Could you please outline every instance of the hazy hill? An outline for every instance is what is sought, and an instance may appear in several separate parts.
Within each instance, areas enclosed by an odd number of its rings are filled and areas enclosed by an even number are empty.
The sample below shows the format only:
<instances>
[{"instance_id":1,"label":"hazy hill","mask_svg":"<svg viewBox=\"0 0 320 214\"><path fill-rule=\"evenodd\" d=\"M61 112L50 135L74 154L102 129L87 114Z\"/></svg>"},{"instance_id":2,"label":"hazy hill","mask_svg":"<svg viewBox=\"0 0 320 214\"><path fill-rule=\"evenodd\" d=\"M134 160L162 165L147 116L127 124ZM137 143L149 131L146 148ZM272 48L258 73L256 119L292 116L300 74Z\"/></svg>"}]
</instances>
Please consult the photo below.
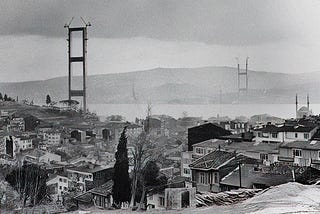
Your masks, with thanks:
<instances>
[{"instance_id":1,"label":"hazy hill","mask_svg":"<svg viewBox=\"0 0 320 214\"><path fill-rule=\"evenodd\" d=\"M222 89L222 102L227 103L237 102L237 72L236 68L228 67L202 67L200 68L158 68L150 70L116 74L108 74L88 76L88 99L89 103L121 103L146 102L151 99L155 103L219 103L219 90ZM320 102L320 97L317 97L320 87L319 72L300 74L291 74L249 71L249 87L250 89L248 102L259 103L293 103L295 93L305 96L306 93L310 93L311 101L316 102ZM67 98L67 77L60 77L47 80L26 82L10 83L0 83L0 92L8 94L13 97L17 96L21 99L33 100L38 103L44 103L46 94L50 94L53 100L61 100ZM73 88L79 89L82 83L80 77L75 77Z\"/></svg>"}]
</instances>

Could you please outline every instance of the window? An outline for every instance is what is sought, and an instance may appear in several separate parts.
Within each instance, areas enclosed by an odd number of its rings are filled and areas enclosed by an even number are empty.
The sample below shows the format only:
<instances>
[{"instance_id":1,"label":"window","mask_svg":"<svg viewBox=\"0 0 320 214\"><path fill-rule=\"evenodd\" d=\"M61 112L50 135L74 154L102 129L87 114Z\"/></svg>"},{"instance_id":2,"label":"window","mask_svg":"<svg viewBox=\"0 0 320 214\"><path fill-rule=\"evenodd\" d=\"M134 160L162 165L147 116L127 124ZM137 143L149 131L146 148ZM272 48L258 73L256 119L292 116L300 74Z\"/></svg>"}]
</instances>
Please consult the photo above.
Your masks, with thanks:
<instances>
[{"instance_id":1,"label":"window","mask_svg":"<svg viewBox=\"0 0 320 214\"><path fill-rule=\"evenodd\" d=\"M218 174L219 173L214 173L214 183L219 183Z\"/></svg>"},{"instance_id":2,"label":"window","mask_svg":"<svg viewBox=\"0 0 320 214\"><path fill-rule=\"evenodd\" d=\"M272 133L272 138L278 138L278 133Z\"/></svg>"},{"instance_id":3,"label":"window","mask_svg":"<svg viewBox=\"0 0 320 214\"><path fill-rule=\"evenodd\" d=\"M204 154L204 149L202 148L196 148L196 153L199 154Z\"/></svg>"},{"instance_id":4,"label":"window","mask_svg":"<svg viewBox=\"0 0 320 214\"><path fill-rule=\"evenodd\" d=\"M206 177L204 172L200 172L200 183L205 184L207 184Z\"/></svg>"},{"instance_id":5,"label":"window","mask_svg":"<svg viewBox=\"0 0 320 214\"><path fill-rule=\"evenodd\" d=\"M264 161L268 161L268 154L262 153L260 153L260 158L262 161L266 160Z\"/></svg>"},{"instance_id":6,"label":"window","mask_svg":"<svg viewBox=\"0 0 320 214\"><path fill-rule=\"evenodd\" d=\"M62 178L59 178L59 181L62 182Z\"/></svg>"},{"instance_id":7,"label":"window","mask_svg":"<svg viewBox=\"0 0 320 214\"><path fill-rule=\"evenodd\" d=\"M184 168L184 174L190 174L190 169Z\"/></svg>"},{"instance_id":8,"label":"window","mask_svg":"<svg viewBox=\"0 0 320 214\"><path fill-rule=\"evenodd\" d=\"M304 133L304 139L309 139L309 134L308 133Z\"/></svg>"},{"instance_id":9,"label":"window","mask_svg":"<svg viewBox=\"0 0 320 214\"><path fill-rule=\"evenodd\" d=\"M64 191L67 191L67 187L64 187Z\"/></svg>"},{"instance_id":10,"label":"window","mask_svg":"<svg viewBox=\"0 0 320 214\"><path fill-rule=\"evenodd\" d=\"M295 133L295 138L298 138L298 133Z\"/></svg>"},{"instance_id":11,"label":"window","mask_svg":"<svg viewBox=\"0 0 320 214\"><path fill-rule=\"evenodd\" d=\"M159 206L163 206L161 207L165 206L165 201L164 197L159 197Z\"/></svg>"},{"instance_id":12,"label":"window","mask_svg":"<svg viewBox=\"0 0 320 214\"><path fill-rule=\"evenodd\" d=\"M302 151L299 149L293 149L293 157L302 157Z\"/></svg>"},{"instance_id":13,"label":"window","mask_svg":"<svg viewBox=\"0 0 320 214\"><path fill-rule=\"evenodd\" d=\"M258 132L258 137L262 137L262 133L260 132Z\"/></svg>"},{"instance_id":14,"label":"window","mask_svg":"<svg viewBox=\"0 0 320 214\"><path fill-rule=\"evenodd\" d=\"M62 190L62 186L59 186L59 189Z\"/></svg>"},{"instance_id":15,"label":"window","mask_svg":"<svg viewBox=\"0 0 320 214\"><path fill-rule=\"evenodd\" d=\"M102 207L103 207L103 197L101 196L97 196L97 201L96 199L97 206Z\"/></svg>"},{"instance_id":16,"label":"window","mask_svg":"<svg viewBox=\"0 0 320 214\"><path fill-rule=\"evenodd\" d=\"M269 133L264 133L266 132L262 133L262 137L267 138L269 138Z\"/></svg>"},{"instance_id":17,"label":"window","mask_svg":"<svg viewBox=\"0 0 320 214\"><path fill-rule=\"evenodd\" d=\"M320 161L320 151L318 151L318 158Z\"/></svg>"}]
</instances>

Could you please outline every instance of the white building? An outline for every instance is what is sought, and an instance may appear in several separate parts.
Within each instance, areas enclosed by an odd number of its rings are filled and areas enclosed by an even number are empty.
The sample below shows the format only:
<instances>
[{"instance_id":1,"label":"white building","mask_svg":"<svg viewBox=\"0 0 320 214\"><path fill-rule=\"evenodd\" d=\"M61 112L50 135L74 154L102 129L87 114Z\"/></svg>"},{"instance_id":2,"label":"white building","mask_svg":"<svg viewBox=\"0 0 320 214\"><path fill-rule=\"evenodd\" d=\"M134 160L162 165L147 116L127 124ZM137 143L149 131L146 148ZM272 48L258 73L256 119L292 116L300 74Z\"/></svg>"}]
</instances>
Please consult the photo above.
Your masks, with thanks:
<instances>
[{"instance_id":1,"label":"white building","mask_svg":"<svg viewBox=\"0 0 320 214\"><path fill-rule=\"evenodd\" d=\"M48 131L43 133L43 139L47 141L49 145L59 145L61 141L61 133L57 131Z\"/></svg>"},{"instance_id":2,"label":"white building","mask_svg":"<svg viewBox=\"0 0 320 214\"><path fill-rule=\"evenodd\" d=\"M182 177L186 177L191 178L191 170L189 166L192 162L192 151L185 151L187 152L182 152L181 155L181 175Z\"/></svg>"},{"instance_id":3,"label":"white building","mask_svg":"<svg viewBox=\"0 0 320 214\"><path fill-rule=\"evenodd\" d=\"M29 162L36 163L46 163L57 162L61 162L61 156L57 154L51 153L47 151L45 151L38 149L34 149L34 150L30 152L25 155L25 160Z\"/></svg>"},{"instance_id":4,"label":"white building","mask_svg":"<svg viewBox=\"0 0 320 214\"><path fill-rule=\"evenodd\" d=\"M279 143L284 142L303 141L307 141L311 139L312 137L316 132L318 128L317 126L309 126L295 125L297 126L285 125L278 126L274 125L266 125L265 127L254 129L255 142L260 142Z\"/></svg>"},{"instance_id":5,"label":"white building","mask_svg":"<svg viewBox=\"0 0 320 214\"><path fill-rule=\"evenodd\" d=\"M68 186L69 180L67 176L62 174L56 174L49 176L49 178L46 183L47 183L47 185L51 191L51 195L54 199L56 202L59 198L59 200L62 200L62 197L63 193L68 192Z\"/></svg>"}]
</instances>

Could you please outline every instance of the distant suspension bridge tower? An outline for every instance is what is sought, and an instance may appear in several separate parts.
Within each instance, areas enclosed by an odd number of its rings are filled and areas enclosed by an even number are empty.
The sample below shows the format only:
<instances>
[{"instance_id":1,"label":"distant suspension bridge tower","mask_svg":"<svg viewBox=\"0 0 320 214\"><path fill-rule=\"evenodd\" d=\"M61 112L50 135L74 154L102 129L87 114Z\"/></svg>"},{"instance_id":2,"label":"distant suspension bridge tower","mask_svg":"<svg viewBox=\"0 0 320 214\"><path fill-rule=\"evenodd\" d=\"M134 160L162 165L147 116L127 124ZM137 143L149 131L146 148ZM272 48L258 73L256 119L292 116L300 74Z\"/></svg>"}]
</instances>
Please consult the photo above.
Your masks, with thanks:
<instances>
[{"instance_id":1,"label":"distant suspension bridge tower","mask_svg":"<svg viewBox=\"0 0 320 214\"><path fill-rule=\"evenodd\" d=\"M240 67L239 58L236 58L237 62L238 86L238 103L248 102L248 63L249 57L247 57L246 60L246 64L245 71L241 71Z\"/></svg>"}]
</instances>

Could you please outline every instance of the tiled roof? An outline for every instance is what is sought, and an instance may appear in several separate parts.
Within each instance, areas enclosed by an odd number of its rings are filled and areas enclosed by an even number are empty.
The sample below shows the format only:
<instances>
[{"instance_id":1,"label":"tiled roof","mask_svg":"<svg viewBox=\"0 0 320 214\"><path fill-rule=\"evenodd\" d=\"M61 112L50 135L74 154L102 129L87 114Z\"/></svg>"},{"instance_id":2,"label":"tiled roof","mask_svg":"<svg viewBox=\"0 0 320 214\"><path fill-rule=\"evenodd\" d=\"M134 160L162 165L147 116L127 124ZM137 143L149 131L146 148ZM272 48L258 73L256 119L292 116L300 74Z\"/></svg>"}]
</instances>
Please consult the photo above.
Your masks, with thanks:
<instances>
[{"instance_id":1,"label":"tiled roof","mask_svg":"<svg viewBox=\"0 0 320 214\"><path fill-rule=\"evenodd\" d=\"M280 145L280 148L296 148L310 150L320 150L320 141L314 140L310 141L297 141L289 142L285 142Z\"/></svg>"},{"instance_id":2,"label":"tiled roof","mask_svg":"<svg viewBox=\"0 0 320 214\"><path fill-rule=\"evenodd\" d=\"M314 126L305 126L301 125L293 126L286 125L278 126L272 125L268 125L262 128L255 129L255 131L259 131L272 133L285 132L309 132L315 129L316 128L315 124Z\"/></svg>"},{"instance_id":3,"label":"tiled roof","mask_svg":"<svg viewBox=\"0 0 320 214\"><path fill-rule=\"evenodd\" d=\"M206 147L213 148L217 148L218 145L222 145L226 143L226 141L224 140L212 139L210 139L199 143L197 143L191 146L196 147L203 147L208 148Z\"/></svg>"},{"instance_id":4,"label":"tiled roof","mask_svg":"<svg viewBox=\"0 0 320 214\"><path fill-rule=\"evenodd\" d=\"M93 173L104 170L112 167L108 166L93 165L92 167L90 167L87 165L82 165L84 166L72 167L68 168L67 170L77 171L80 172Z\"/></svg>"},{"instance_id":5,"label":"tiled roof","mask_svg":"<svg viewBox=\"0 0 320 214\"><path fill-rule=\"evenodd\" d=\"M192 163L190 165L191 168L210 169L217 169L221 166L225 164L232 159L234 159L236 154L223 151L214 151L196 160Z\"/></svg>"},{"instance_id":6,"label":"tiled roof","mask_svg":"<svg viewBox=\"0 0 320 214\"><path fill-rule=\"evenodd\" d=\"M244 188L252 188L253 184L262 184L266 186L273 186L289 182L293 180L292 178L292 174L284 174L268 173L264 173L260 171L254 171L253 165L247 165L245 164L241 166L241 187ZM239 186L240 182L239 177L239 167L237 167L237 168L224 177L221 181L220 184L232 186Z\"/></svg>"},{"instance_id":7,"label":"tiled roof","mask_svg":"<svg viewBox=\"0 0 320 214\"><path fill-rule=\"evenodd\" d=\"M112 193L113 181L114 180L109 180L109 181L102 185L92 189L88 192L92 192L90 193L100 195L106 196Z\"/></svg>"}]
</instances>

